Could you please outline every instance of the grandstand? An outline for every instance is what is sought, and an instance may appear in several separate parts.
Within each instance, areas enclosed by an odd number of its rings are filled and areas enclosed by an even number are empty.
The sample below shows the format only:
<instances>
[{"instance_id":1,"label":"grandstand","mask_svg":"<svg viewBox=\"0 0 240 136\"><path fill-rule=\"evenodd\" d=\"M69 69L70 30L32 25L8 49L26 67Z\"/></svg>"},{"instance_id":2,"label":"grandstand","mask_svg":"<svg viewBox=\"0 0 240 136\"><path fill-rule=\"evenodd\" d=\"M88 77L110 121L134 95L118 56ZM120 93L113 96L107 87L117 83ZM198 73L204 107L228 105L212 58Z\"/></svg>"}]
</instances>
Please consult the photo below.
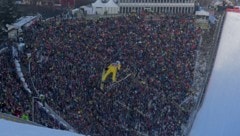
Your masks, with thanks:
<instances>
[{"instance_id":1,"label":"grandstand","mask_svg":"<svg viewBox=\"0 0 240 136\"><path fill-rule=\"evenodd\" d=\"M38 21L23 30L23 38L26 45L23 50L18 50L15 41L6 41L6 49L0 52L0 103L0 112L11 114L20 118L27 116L29 120L33 121L47 127L68 130L90 135L180 135L187 135L198 104L204 93L204 85L211 70L213 57L216 52L217 41L222 25L224 14L220 14L218 23L211 25L207 32L196 26L196 18L193 14L170 15L160 14L162 15L146 13L139 15L134 14L90 20L78 19L63 19L59 17ZM121 68L117 73L117 82L113 83L109 78L104 83L104 89L100 89L101 76L104 68L116 61L121 62Z\"/></svg>"}]
</instances>

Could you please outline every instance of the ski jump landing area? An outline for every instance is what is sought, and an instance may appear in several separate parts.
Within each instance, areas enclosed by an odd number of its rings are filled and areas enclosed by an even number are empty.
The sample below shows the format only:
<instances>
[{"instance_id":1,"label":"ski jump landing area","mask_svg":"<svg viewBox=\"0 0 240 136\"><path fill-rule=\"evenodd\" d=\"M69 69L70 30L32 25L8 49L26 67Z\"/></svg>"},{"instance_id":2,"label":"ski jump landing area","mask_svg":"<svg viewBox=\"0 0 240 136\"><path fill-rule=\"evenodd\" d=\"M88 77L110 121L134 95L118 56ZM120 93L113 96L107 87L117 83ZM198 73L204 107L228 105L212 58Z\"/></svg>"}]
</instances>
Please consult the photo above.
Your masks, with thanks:
<instances>
[{"instance_id":1,"label":"ski jump landing area","mask_svg":"<svg viewBox=\"0 0 240 136\"><path fill-rule=\"evenodd\" d=\"M191 129L190 136L240 136L240 13L228 12L226 18L223 28L219 46L214 66L210 80L207 88L205 97L201 108L198 113Z\"/></svg>"}]
</instances>

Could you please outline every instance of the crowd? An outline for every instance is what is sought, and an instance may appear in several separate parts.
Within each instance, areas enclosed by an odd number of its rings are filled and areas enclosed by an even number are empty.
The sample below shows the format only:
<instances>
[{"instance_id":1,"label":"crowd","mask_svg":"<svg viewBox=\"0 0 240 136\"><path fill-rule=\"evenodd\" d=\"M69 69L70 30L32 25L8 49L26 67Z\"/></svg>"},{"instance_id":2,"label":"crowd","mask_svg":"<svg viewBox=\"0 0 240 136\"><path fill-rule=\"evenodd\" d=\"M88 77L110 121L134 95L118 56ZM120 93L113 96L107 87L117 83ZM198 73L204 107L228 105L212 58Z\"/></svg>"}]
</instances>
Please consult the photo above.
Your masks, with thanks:
<instances>
[{"instance_id":1,"label":"crowd","mask_svg":"<svg viewBox=\"0 0 240 136\"><path fill-rule=\"evenodd\" d=\"M4 51L0 53L0 112L11 114L18 117L28 120L29 120L30 112L30 100L27 93L23 90L23 87L20 81L17 76L14 64L12 57L11 52L11 48L6 47L2 47L0 50L4 48L5 49Z\"/></svg>"},{"instance_id":2,"label":"crowd","mask_svg":"<svg viewBox=\"0 0 240 136\"><path fill-rule=\"evenodd\" d=\"M33 83L36 93L45 95L47 103L55 109L62 117L83 134L100 135L181 135L182 126L187 120L190 114L188 109L184 109L180 105L191 93L189 90L193 81L193 73L196 55L196 50L198 46L201 34L201 29L194 26L194 16L187 15L175 16L156 16L153 18L148 18L132 15L134 16L124 16L112 18L93 20L63 20L57 18L42 22L38 22L25 31L24 37L27 47L26 54L21 57L22 66L30 71L25 73L27 79ZM102 70L111 63L119 60L123 66L117 75L119 80L130 74L132 75L116 84L110 82L106 83L104 91L99 89Z\"/></svg>"},{"instance_id":3,"label":"crowd","mask_svg":"<svg viewBox=\"0 0 240 136\"><path fill-rule=\"evenodd\" d=\"M12 46L16 48L17 46L16 42L11 41L7 41L2 44L1 43L0 54L0 113L6 113L17 117L27 121L33 121L32 108L32 100L33 94L31 94L24 88L23 84L20 80L19 76L17 74L17 69L15 64L14 63L14 59L20 60L20 58L16 57L14 57L12 49ZM34 104L35 106L34 111L35 109L35 122L42 124L48 127L53 128L66 129L61 125L52 117L47 114L43 109L39 108L35 100ZM41 103L41 100L37 100L40 101Z\"/></svg>"},{"instance_id":4,"label":"crowd","mask_svg":"<svg viewBox=\"0 0 240 136\"><path fill-rule=\"evenodd\" d=\"M143 16L133 15L94 20L64 20L57 18L46 21L38 22L28 28L24 33L24 38L26 45L24 53L20 54L20 60L26 81L35 95L43 94L47 103L62 117L81 133L93 135L160 135L164 136L177 135L181 135L182 131L182 127L187 121L191 111L180 104L193 92L189 90L193 81L193 73L196 56L196 52L202 31L200 28L196 28L194 24L194 16L188 15L155 16L150 18ZM4 112L14 113L15 107L25 113L29 113L29 101L25 95L23 89L14 72L14 68L13 63L9 63L10 54L0 55L1 62L0 91L10 94L0 97L7 108L0 108L8 111ZM111 63L117 61L121 62L122 68L117 74L117 79L121 81L113 85L110 80L106 83L103 90L100 89L100 82L103 69ZM4 102L12 99L9 97L16 97L15 100L24 99L16 102ZM41 116L36 115L39 120L41 120ZM125 78L129 73L132 76ZM13 92L17 94L11 94Z\"/></svg>"}]
</instances>

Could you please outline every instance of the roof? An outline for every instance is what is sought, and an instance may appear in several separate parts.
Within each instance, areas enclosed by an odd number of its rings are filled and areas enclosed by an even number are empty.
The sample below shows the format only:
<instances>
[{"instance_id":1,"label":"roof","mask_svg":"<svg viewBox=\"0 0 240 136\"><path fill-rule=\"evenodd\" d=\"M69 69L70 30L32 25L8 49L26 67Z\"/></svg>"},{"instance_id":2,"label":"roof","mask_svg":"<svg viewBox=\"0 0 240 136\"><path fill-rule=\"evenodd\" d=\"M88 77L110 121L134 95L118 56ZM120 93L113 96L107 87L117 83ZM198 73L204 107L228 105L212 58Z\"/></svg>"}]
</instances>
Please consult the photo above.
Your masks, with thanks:
<instances>
[{"instance_id":1,"label":"roof","mask_svg":"<svg viewBox=\"0 0 240 136\"><path fill-rule=\"evenodd\" d=\"M92 7L120 7L112 0L110 0L106 3L102 3L102 0L97 0L96 2L92 3Z\"/></svg>"},{"instance_id":2,"label":"roof","mask_svg":"<svg viewBox=\"0 0 240 136\"><path fill-rule=\"evenodd\" d=\"M209 12L202 10L200 11L196 11L195 15L200 16L209 16Z\"/></svg>"},{"instance_id":3,"label":"roof","mask_svg":"<svg viewBox=\"0 0 240 136\"><path fill-rule=\"evenodd\" d=\"M17 27L20 27L30 22L37 17L35 16L24 16L26 17L22 17L17 20L13 25Z\"/></svg>"},{"instance_id":4,"label":"roof","mask_svg":"<svg viewBox=\"0 0 240 136\"><path fill-rule=\"evenodd\" d=\"M109 0L106 4L106 7L119 7L113 0Z\"/></svg>"}]
</instances>

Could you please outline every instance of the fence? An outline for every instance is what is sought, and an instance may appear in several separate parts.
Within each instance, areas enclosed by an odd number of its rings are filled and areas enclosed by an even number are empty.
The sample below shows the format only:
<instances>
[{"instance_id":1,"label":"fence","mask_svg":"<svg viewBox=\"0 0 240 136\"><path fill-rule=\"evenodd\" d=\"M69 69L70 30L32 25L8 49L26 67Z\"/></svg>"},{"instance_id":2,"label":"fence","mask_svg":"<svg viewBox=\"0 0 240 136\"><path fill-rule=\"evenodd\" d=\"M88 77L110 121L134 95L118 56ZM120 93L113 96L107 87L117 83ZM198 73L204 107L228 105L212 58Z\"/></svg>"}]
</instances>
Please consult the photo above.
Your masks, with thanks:
<instances>
[{"instance_id":1,"label":"fence","mask_svg":"<svg viewBox=\"0 0 240 136\"><path fill-rule=\"evenodd\" d=\"M199 90L200 92L198 96L196 104L194 108L193 109L192 113L189 118L185 131L184 130L183 135L188 136L190 132L194 121L198 112L202 105L204 98L206 90L208 86L208 83L212 73L212 71L214 64L217 53L217 49L218 50L221 33L225 19L226 13L224 12L219 20L217 24L217 28L216 28L214 33L212 46L213 46L212 50L210 51L210 55L208 59L207 58L208 63L206 71L206 75L204 79L203 80L200 90Z\"/></svg>"},{"instance_id":2,"label":"fence","mask_svg":"<svg viewBox=\"0 0 240 136\"><path fill-rule=\"evenodd\" d=\"M38 107L43 109L48 115L55 119L58 123L62 125L67 129L70 131L75 132L77 132L74 128L63 119L57 114L53 111L51 107L46 104L45 105L44 107L43 104L41 102L37 101ZM16 70L18 76L22 82L24 88L30 96L34 99L33 94L32 96L32 92L28 86L28 84L27 84L22 71L21 69L21 65L19 60L18 59L18 53L17 49L14 49L16 48L12 46L12 53L15 64ZM32 107L34 107L34 103L33 102ZM38 98L37 96L36 98ZM34 118L33 116L32 118ZM34 117L34 114L33 115Z\"/></svg>"}]
</instances>

